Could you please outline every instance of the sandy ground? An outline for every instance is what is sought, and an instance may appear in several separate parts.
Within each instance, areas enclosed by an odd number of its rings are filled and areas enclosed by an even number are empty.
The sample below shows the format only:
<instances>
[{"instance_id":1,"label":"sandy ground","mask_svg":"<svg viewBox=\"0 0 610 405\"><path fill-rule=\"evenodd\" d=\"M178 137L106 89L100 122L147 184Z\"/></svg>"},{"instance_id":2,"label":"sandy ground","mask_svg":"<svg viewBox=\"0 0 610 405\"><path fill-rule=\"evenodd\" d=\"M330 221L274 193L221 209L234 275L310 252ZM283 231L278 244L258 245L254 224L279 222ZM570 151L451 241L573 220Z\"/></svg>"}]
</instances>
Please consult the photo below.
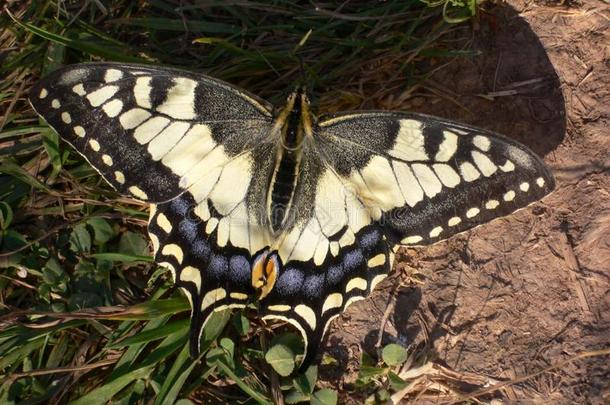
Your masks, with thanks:
<instances>
[{"instance_id":1,"label":"sandy ground","mask_svg":"<svg viewBox=\"0 0 610 405\"><path fill-rule=\"evenodd\" d=\"M554 364L561 366L508 387L490 396L506 403L600 404L610 402L610 356L596 356L564 362L576 355L610 347L610 132L609 128L610 106L610 23L607 2L589 0L562 3L514 0L489 8L469 32L473 48L481 53L481 57L462 59L435 73L428 88L443 96L417 97L397 108L423 112L466 122L511 136L524 143L542 156L557 178L557 189L549 197L519 212L430 247L400 250L392 274L369 299L355 304L333 324L325 349L340 363L321 367L321 378L342 391L342 402L359 403L365 398L348 394L356 377L362 349L373 355L384 312L389 311L382 343L398 342L410 348L419 365L428 359L456 371L474 373L504 381L532 374ZM435 403L434 399L412 398L404 402Z\"/></svg>"}]
</instances>

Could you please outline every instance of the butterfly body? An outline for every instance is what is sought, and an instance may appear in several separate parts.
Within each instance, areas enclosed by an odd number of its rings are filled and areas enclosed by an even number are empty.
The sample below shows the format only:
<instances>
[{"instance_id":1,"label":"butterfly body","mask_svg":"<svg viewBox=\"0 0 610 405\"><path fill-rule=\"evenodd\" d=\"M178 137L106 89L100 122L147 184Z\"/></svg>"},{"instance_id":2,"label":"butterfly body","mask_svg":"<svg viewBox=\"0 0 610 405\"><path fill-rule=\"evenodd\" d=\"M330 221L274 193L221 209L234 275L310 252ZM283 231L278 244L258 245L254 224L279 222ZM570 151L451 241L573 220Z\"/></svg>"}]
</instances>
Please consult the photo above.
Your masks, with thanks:
<instances>
[{"instance_id":1,"label":"butterfly body","mask_svg":"<svg viewBox=\"0 0 610 405\"><path fill-rule=\"evenodd\" d=\"M302 333L306 348L305 364L311 361L330 322L355 301L365 298L391 269L395 246L433 243L528 205L550 192L555 182L538 157L522 145L494 133L437 118L409 113L376 111L343 113L317 119L311 112L305 92L297 89L278 110L253 95L218 80L191 72L146 66L102 63L69 66L53 73L33 87L31 101L35 109L120 192L151 203L149 230L157 263L171 270L177 286L183 289L192 306L191 352L198 354L200 333L213 312L256 303L261 318L288 321Z\"/></svg>"}]
</instances>

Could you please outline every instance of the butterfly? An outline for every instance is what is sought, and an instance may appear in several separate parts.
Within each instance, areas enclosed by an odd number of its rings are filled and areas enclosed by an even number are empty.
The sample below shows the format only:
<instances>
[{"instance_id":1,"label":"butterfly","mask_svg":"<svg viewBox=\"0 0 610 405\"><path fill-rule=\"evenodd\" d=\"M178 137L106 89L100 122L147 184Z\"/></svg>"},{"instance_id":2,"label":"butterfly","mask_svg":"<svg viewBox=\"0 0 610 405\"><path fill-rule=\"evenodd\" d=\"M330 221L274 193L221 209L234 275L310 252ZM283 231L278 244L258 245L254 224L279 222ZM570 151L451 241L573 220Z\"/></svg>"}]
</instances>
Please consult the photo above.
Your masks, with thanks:
<instances>
[{"instance_id":1,"label":"butterfly","mask_svg":"<svg viewBox=\"0 0 610 405\"><path fill-rule=\"evenodd\" d=\"M255 305L261 319L277 319L291 324L304 336L305 354L302 365L311 364L331 321L353 303L364 298L389 274L398 245L428 245L512 212L542 198L554 188L554 178L538 157L526 147L498 134L438 118L412 113L377 111L347 112L316 118L303 88L292 93L280 109L241 89L202 74L162 67L109 63L92 63L67 66L52 73L34 86L29 99L34 109L120 193L150 203L149 233L157 264L170 270L176 283L191 303L190 352L195 358L200 352L200 336L213 312Z\"/></svg>"}]
</instances>

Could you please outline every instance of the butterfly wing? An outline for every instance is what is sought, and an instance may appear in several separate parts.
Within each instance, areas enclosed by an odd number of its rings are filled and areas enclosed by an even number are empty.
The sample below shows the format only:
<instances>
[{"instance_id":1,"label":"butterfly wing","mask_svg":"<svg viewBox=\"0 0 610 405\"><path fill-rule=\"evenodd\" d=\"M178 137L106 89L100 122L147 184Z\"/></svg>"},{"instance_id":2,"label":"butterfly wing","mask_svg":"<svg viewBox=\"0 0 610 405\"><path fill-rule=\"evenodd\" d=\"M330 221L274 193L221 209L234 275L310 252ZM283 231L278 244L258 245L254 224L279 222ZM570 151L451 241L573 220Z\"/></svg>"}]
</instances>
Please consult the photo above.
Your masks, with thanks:
<instances>
[{"instance_id":1,"label":"butterfly wing","mask_svg":"<svg viewBox=\"0 0 610 405\"><path fill-rule=\"evenodd\" d=\"M295 196L295 222L279 243L279 253L285 265L273 292L264 302L264 316L289 321L300 330L306 342L305 366L312 360L330 321L346 309L350 304L367 296L392 268L393 247L398 244L429 244L510 213L546 195L554 186L554 179L537 156L524 146L499 135L475 128L427 116L412 114L365 112L338 115L322 121L315 130L314 143L305 146L304 159Z\"/></svg>"},{"instance_id":2,"label":"butterfly wing","mask_svg":"<svg viewBox=\"0 0 610 405\"><path fill-rule=\"evenodd\" d=\"M161 202L170 200L192 185L211 165L221 166L228 160L253 148L268 132L272 118L270 106L256 97L215 79L199 74L166 68L108 63L91 63L67 66L51 73L33 87L30 100L35 110L68 142L92 164L112 186L120 192L148 202Z\"/></svg>"},{"instance_id":3,"label":"butterfly wing","mask_svg":"<svg viewBox=\"0 0 610 405\"><path fill-rule=\"evenodd\" d=\"M394 113L367 113L338 115L320 123L320 149L324 151L329 165L333 167L341 177L350 183L358 196L366 202L375 220L382 225L391 244L415 245L433 243L524 207L548 194L554 187L554 179L540 159L525 146L500 135L476 128L424 115Z\"/></svg>"},{"instance_id":4,"label":"butterfly wing","mask_svg":"<svg viewBox=\"0 0 610 405\"><path fill-rule=\"evenodd\" d=\"M271 106L249 94L208 76L172 69L135 65L95 63L68 66L52 73L33 87L30 100L34 108L53 128L97 169L108 182L120 192L151 203L149 230L157 263L171 270L177 286L182 288L192 305L191 353L198 355L200 334L212 312L233 307L243 307L253 294L250 281L250 265L257 252L269 247L271 238L263 214L267 181L273 168L274 143L267 139L272 122Z\"/></svg>"}]
</instances>

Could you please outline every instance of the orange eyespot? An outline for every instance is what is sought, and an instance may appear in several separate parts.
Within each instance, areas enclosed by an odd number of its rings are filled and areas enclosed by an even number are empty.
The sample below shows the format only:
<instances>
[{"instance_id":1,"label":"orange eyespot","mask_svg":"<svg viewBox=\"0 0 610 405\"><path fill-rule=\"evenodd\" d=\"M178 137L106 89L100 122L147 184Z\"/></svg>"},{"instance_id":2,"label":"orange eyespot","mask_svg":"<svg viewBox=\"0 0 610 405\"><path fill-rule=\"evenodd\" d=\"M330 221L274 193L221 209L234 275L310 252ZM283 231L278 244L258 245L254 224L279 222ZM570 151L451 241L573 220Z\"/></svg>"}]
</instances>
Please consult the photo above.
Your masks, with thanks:
<instances>
[{"instance_id":1,"label":"orange eyespot","mask_svg":"<svg viewBox=\"0 0 610 405\"><path fill-rule=\"evenodd\" d=\"M260 300L266 297L272 290L275 284L279 270L279 262L276 254L265 251L260 254L254 261L252 268L252 273L251 282L254 289L256 290L258 299Z\"/></svg>"}]
</instances>

